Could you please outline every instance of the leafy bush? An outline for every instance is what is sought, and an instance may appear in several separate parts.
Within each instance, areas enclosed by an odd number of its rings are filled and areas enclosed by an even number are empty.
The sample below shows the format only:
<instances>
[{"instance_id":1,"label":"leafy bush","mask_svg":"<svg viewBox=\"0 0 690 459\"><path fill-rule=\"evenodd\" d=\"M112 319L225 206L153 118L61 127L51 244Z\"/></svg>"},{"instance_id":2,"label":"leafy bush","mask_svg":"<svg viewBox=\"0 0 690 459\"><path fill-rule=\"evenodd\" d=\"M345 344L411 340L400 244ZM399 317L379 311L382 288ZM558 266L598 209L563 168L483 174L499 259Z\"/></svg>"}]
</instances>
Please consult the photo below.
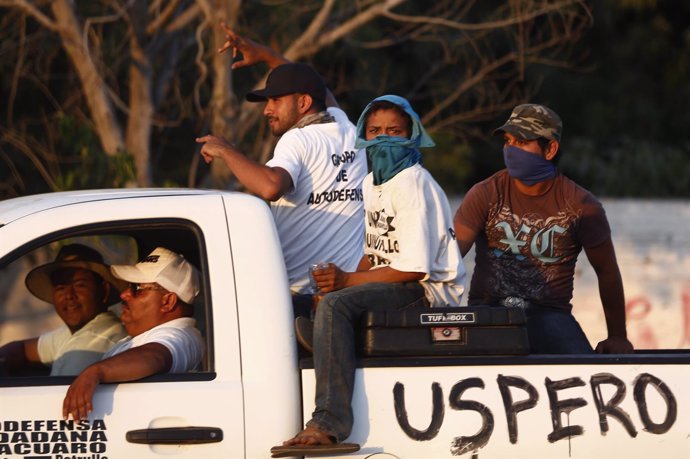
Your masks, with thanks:
<instances>
[{"instance_id":1,"label":"leafy bush","mask_svg":"<svg viewBox=\"0 0 690 459\"><path fill-rule=\"evenodd\" d=\"M670 145L647 141L634 140L626 137L620 139L614 143L597 143L591 139L577 138L563 144L563 154L559 167L567 175L586 188L600 196L633 197L669 197L690 196L690 142L680 145Z\"/></svg>"}]
</instances>

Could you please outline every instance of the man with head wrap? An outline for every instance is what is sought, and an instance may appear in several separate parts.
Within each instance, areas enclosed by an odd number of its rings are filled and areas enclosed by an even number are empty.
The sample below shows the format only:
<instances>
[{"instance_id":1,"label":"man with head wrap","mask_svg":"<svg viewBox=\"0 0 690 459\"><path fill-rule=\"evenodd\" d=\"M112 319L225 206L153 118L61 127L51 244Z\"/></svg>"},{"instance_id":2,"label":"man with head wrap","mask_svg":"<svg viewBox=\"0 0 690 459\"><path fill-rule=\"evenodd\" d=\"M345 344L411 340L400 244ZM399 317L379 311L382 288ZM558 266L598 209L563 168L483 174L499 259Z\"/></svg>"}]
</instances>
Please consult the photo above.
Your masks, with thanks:
<instances>
[{"instance_id":1,"label":"man with head wrap","mask_svg":"<svg viewBox=\"0 0 690 459\"><path fill-rule=\"evenodd\" d=\"M596 351L603 353L632 353L632 345L626 338L625 305L622 282L611 238L611 231L602 205L592 194L558 172L556 168L563 122L554 111L542 105L523 104L515 107L507 122L493 132L504 137L503 154L506 168L472 187L465 197L455 216L454 224L463 257L476 244L475 268L470 287L468 304L492 304L525 308L531 353L592 353L592 348L583 331L571 313L574 274L577 257L583 248L597 275L608 329L608 338L598 344Z\"/></svg>"},{"instance_id":2,"label":"man with head wrap","mask_svg":"<svg viewBox=\"0 0 690 459\"><path fill-rule=\"evenodd\" d=\"M455 238L449 205L445 194L426 169L421 166L419 149L435 146L408 101L399 96L387 95L375 99L365 108L357 124L357 148L366 148L372 171L365 179L363 187L366 216L365 254L355 272L345 272L334 264L314 272L314 278L321 292L325 294L317 306L313 335L314 364L316 375L316 408L304 430L283 444L301 451L314 446L339 443L349 436L353 422L351 403L355 370L355 328L362 312L401 309L413 305L458 306L461 298L465 272Z\"/></svg>"}]
</instances>

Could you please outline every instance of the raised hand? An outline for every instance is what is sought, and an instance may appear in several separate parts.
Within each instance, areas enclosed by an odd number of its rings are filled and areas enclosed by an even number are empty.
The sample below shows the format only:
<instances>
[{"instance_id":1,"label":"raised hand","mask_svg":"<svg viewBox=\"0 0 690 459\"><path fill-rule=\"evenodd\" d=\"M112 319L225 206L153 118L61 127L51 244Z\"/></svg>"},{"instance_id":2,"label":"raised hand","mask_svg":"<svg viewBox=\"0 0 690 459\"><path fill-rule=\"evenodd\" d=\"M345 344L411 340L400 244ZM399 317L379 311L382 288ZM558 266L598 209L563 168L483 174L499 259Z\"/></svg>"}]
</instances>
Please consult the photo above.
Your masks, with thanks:
<instances>
[{"instance_id":1,"label":"raised hand","mask_svg":"<svg viewBox=\"0 0 690 459\"><path fill-rule=\"evenodd\" d=\"M219 24L226 34L226 40L222 47L217 50L220 54L232 48L233 52L233 61L232 68L235 69L250 66L260 62L264 62L272 68L289 61L269 47L258 43L242 36L236 33L223 22ZM238 52L242 54L242 60L234 60L238 57Z\"/></svg>"}]
</instances>

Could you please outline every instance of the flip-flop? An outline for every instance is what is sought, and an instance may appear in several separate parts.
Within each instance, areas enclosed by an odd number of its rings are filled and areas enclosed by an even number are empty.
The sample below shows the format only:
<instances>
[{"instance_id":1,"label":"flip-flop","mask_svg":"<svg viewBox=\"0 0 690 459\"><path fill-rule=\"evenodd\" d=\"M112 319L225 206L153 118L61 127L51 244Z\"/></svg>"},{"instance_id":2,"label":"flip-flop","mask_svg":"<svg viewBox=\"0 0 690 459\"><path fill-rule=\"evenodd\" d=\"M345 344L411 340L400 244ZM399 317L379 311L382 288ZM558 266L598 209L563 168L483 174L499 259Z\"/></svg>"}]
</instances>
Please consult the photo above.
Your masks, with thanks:
<instances>
[{"instance_id":1,"label":"flip-flop","mask_svg":"<svg viewBox=\"0 0 690 459\"><path fill-rule=\"evenodd\" d=\"M304 349L313 354L313 322L305 317L300 316L295 319L295 328L296 338L299 343Z\"/></svg>"},{"instance_id":2,"label":"flip-flop","mask_svg":"<svg viewBox=\"0 0 690 459\"><path fill-rule=\"evenodd\" d=\"M360 449L360 445L352 443L333 443L335 444L321 445L301 445L279 446L275 446L271 448L271 457L276 458L280 457L303 456L311 457L316 456L324 456L340 454L347 454L355 452Z\"/></svg>"}]
</instances>

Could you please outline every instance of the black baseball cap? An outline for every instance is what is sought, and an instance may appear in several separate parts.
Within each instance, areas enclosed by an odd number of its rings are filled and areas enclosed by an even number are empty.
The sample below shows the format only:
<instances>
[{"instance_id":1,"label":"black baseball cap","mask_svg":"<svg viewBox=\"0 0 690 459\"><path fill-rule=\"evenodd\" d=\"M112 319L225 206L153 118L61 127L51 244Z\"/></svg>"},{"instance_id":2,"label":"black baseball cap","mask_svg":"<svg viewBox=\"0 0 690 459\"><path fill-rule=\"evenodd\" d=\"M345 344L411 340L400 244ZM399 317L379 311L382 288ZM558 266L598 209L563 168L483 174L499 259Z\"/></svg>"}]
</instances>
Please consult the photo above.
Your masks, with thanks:
<instances>
[{"instance_id":1,"label":"black baseball cap","mask_svg":"<svg viewBox=\"0 0 690 459\"><path fill-rule=\"evenodd\" d=\"M312 67L307 64L301 63L286 63L274 68L268 76L265 88L253 91L246 95L246 100L250 102L261 102L273 97L279 97L284 95L297 93L308 94L314 99L321 102L325 102L327 89L323 79Z\"/></svg>"}]
</instances>

